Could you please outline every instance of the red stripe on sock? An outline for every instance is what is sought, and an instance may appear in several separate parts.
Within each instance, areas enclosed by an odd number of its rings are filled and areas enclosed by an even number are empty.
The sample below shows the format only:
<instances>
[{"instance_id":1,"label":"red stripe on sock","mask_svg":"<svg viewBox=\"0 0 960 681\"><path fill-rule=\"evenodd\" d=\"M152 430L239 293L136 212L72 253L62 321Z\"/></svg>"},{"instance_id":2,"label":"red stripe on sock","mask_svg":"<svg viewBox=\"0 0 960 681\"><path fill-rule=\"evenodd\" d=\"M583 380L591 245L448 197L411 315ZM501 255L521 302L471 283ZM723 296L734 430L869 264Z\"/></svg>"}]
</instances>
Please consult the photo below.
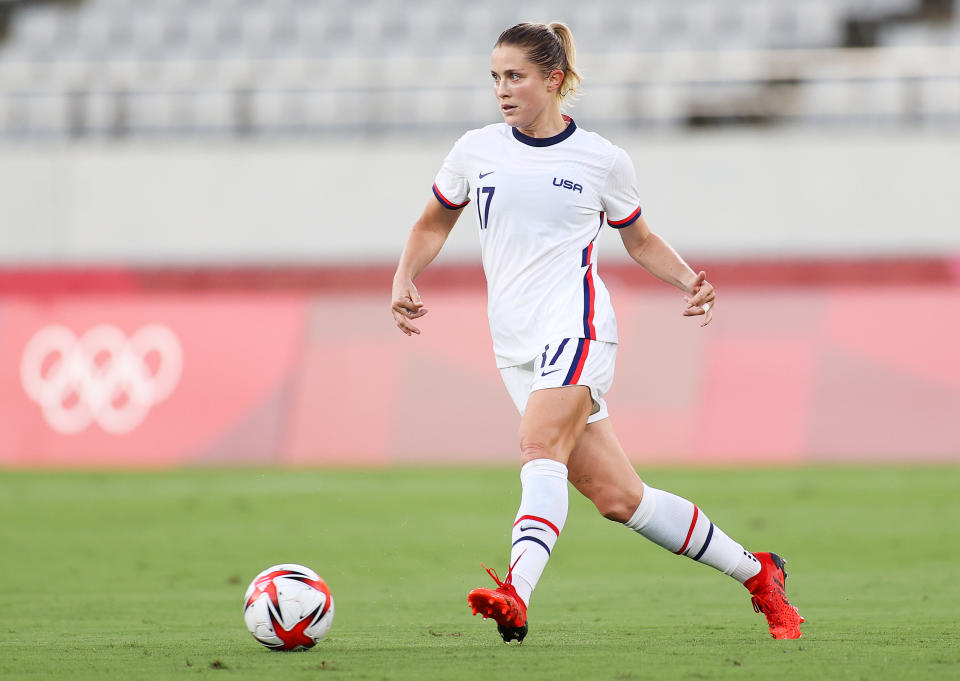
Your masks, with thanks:
<instances>
[{"instance_id":1,"label":"red stripe on sock","mask_svg":"<svg viewBox=\"0 0 960 681\"><path fill-rule=\"evenodd\" d=\"M694 504L694 511L692 520L685 540L680 550L676 551L675 554L680 555L687 549L698 518L699 510L698 512L698 507Z\"/></svg>"},{"instance_id":2,"label":"red stripe on sock","mask_svg":"<svg viewBox=\"0 0 960 681\"><path fill-rule=\"evenodd\" d=\"M524 515L518 518L514 524L515 528L522 520L530 520L542 523L548 526L558 537L559 535L559 529L552 523L544 518L530 515Z\"/></svg>"}]
</instances>

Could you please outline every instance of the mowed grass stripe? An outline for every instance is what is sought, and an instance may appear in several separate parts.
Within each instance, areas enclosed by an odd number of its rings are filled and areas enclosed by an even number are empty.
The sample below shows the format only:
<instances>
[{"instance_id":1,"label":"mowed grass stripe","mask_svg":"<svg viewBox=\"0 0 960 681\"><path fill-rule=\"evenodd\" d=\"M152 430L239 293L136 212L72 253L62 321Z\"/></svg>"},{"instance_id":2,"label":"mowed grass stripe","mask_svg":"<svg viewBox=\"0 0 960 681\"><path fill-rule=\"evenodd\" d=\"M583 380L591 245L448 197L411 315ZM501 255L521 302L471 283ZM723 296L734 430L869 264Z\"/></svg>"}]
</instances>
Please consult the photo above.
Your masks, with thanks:
<instances>
[{"instance_id":1,"label":"mowed grass stripe","mask_svg":"<svg viewBox=\"0 0 960 681\"><path fill-rule=\"evenodd\" d=\"M788 558L788 592L808 621L801 641L772 641L741 586L704 566L673 556L596 514L591 505L572 491L570 517L530 608L531 632L523 646L500 644L493 623L471 617L464 598L469 588L490 583L479 562L504 569L519 490L518 471L419 468L363 471L215 470L144 473L0 473L0 679L158 679L203 677L245 679L628 679L954 679L960 677L957 579L960 468L826 468L765 470L651 470L647 481L695 500L721 528L753 550L774 550ZM246 633L241 616L242 595L250 579L263 568L279 562L299 562L317 569L333 589L338 614L329 638L307 653L281 654L264 650Z\"/></svg>"}]
</instances>

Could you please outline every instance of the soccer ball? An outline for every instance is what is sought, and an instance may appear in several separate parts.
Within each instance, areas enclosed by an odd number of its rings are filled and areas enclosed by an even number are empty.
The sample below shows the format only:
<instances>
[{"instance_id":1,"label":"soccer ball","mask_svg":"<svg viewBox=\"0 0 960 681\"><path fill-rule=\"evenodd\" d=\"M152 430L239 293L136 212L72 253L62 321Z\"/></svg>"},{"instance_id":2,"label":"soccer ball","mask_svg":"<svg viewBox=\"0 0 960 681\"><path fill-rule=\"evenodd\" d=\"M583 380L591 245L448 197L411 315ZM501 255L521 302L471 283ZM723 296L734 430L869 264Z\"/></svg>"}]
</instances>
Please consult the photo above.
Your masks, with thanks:
<instances>
[{"instance_id":1,"label":"soccer ball","mask_svg":"<svg viewBox=\"0 0 960 681\"><path fill-rule=\"evenodd\" d=\"M244 617L247 628L255 639L270 649L287 651L311 648L329 632L334 616L334 602L328 586L313 570L299 564L281 564L270 567L258 574L247 589L244 599Z\"/></svg>"}]
</instances>

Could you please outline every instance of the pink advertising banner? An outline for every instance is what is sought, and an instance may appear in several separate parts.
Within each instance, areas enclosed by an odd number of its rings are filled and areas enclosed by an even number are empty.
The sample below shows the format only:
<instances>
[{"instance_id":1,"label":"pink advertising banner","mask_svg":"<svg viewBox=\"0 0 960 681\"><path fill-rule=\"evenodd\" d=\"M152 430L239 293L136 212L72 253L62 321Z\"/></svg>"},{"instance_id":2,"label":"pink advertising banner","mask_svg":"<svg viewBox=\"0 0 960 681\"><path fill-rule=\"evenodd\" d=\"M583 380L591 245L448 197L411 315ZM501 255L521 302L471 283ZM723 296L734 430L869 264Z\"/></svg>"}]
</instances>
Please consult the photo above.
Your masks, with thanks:
<instances>
[{"instance_id":1,"label":"pink advertising banner","mask_svg":"<svg viewBox=\"0 0 960 681\"><path fill-rule=\"evenodd\" d=\"M405 463L507 463L516 461L518 416L501 383L492 357L482 289L475 285L423 290L430 312L422 321L423 335L409 339L394 328L384 291L139 291L0 295L0 467L149 468L188 465L375 465ZM621 335L616 380L608 398L612 422L635 463L794 463L808 461L960 461L960 286L905 283L883 286L730 287L721 291L714 323L706 328L680 316L681 298L666 287L639 289L611 282Z\"/></svg>"}]
</instances>

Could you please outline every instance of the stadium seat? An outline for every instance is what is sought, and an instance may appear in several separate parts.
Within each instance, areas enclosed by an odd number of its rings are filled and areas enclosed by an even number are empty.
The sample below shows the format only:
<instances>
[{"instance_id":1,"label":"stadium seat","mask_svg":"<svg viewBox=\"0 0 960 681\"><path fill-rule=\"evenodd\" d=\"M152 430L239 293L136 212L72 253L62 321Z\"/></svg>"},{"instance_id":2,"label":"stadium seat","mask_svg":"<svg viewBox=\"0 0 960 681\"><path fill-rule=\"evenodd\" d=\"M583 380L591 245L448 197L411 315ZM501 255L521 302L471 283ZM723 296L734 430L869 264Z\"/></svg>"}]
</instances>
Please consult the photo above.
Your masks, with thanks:
<instances>
[{"instance_id":1,"label":"stadium seat","mask_svg":"<svg viewBox=\"0 0 960 681\"><path fill-rule=\"evenodd\" d=\"M916 21L917 2L910 0L601 0L588 4L566 0L530 0L521 7L508 0L492 0L483 4L437 0L166 0L89 0L65 3L52 1L19 5L13 10L9 33L0 44L0 101L30 95L36 102L5 101L0 110L0 135L65 126L61 133L77 134L75 93L85 91L98 108L85 119L99 122L83 130L104 130L115 101L130 98L129 134L187 130L197 120L210 130L220 125L266 134L270 125L293 130L308 124L314 110L322 111L324 129L376 128L382 110L402 105L377 74L390 71L389 86L420 94L430 105L411 107L409 125L436 125L438 111L446 111L446 122L464 122L463 89L456 79L473 82L465 72L445 70L461 57L484 57L501 29L521 19L568 21L577 37L578 52L588 64L591 56L609 55L600 70L588 75L604 92L606 119L625 120L641 110L678 122L691 103L689 82L698 78L688 54L714 50L750 54L770 50L841 48L849 21L877 22L881 45L960 45L960 0L949 22ZM834 91L845 86L799 82L797 101L835 111ZM657 62L658 82L675 72L676 87L637 83L652 74L637 74L635 55L669 55L668 61ZM224 94L230 89L247 92L255 115L250 121L233 121L236 111L225 103L247 96ZM423 74L409 66L417 55L438 59L429 70L444 74L441 84L423 84ZM352 92L347 73L382 91L364 124L371 95ZM310 99L319 90L342 99L342 106L293 104L297 97ZM34 69L16 64L64 64L53 70L51 80L23 79ZM16 121L36 106L38 121L25 127ZM278 68L286 74L278 82L264 76ZM762 80L750 85L756 95L767 85ZM139 73L150 74L146 85L135 80ZM444 91L443 102L433 102L439 87ZM723 96L723 88L702 97ZM848 83L848 97L859 87ZM945 91L931 84L930 92Z\"/></svg>"}]
</instances>

